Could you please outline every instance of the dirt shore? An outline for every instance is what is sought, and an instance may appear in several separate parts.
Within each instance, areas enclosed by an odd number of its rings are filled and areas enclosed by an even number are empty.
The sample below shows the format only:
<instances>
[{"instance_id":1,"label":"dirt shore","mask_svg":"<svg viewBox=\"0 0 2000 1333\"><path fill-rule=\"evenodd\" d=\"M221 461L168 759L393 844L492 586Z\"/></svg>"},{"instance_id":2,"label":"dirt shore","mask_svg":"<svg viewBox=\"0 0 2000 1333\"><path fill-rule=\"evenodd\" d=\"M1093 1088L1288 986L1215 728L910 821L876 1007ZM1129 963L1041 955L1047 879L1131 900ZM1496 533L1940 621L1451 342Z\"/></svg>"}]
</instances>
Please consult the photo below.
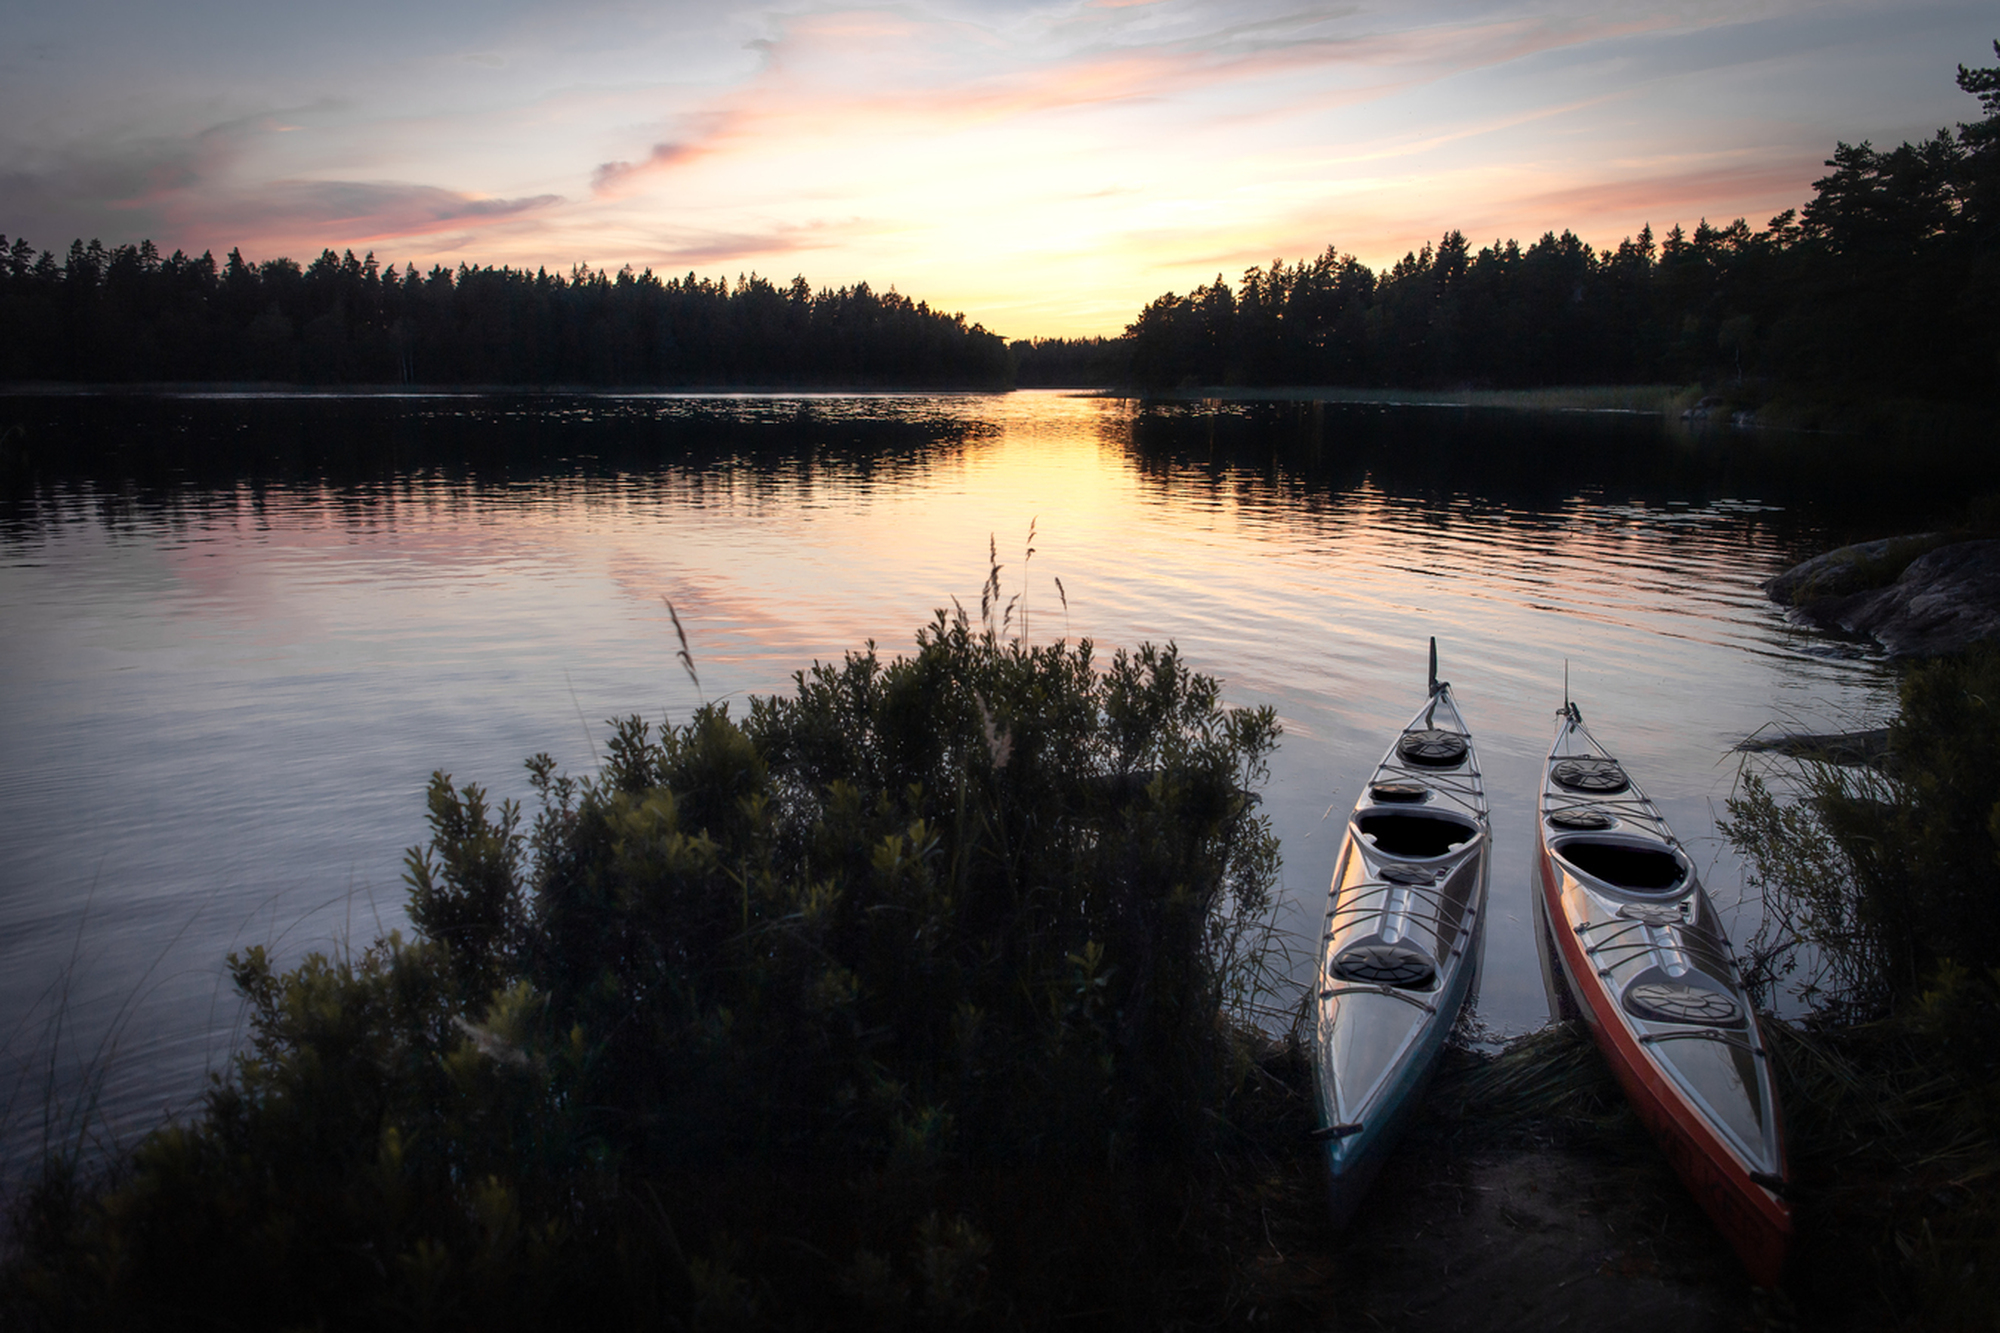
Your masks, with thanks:
<instances>
[{"instance_id":1,"label":"dirt shore","mask_svg":"<svg viewBox=\"0 0 2000 1333\"><path fill-rule=\"evenodd\" d=\"M1337 1234L1328 1226L1316 1152L1300 1151L1271 1176L1260 1203L1267 1244L1258 1262L1255 1323L1315 1330L1393 1330L1399 1333L1506 1333L1599 1327L1629 1333L1714 1333L1795 1328L1788 1297L1757 1289L1622 1101L1608 1074L1590 1070L1587 1045L1566 1055L1568 1085L1494 1090L1486 1063L1457 1053L1442 1071L1422 1117L1392 1156L1348 1229Z\"/></svg>"}]
</instances>

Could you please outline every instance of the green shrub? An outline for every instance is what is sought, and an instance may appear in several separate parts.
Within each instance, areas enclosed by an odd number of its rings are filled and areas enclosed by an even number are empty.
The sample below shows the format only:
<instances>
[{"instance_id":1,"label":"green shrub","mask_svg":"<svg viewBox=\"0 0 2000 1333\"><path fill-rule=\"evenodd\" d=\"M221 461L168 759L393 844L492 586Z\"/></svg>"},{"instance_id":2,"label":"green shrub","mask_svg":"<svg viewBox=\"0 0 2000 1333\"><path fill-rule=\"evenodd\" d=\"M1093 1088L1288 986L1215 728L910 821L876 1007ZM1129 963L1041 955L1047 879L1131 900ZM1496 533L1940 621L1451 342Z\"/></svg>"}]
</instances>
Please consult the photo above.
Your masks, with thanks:
<instances>
[{"instance_id":1,"label":"green shrub","mask_svg":"<svg viewBox=\"0 0 2000 1333\"><path fill-rule=\"evenodd\" d=\"M1749 860L1749 882L1763 892L1767 923L1759 969L1767 975L1807 967L1803 993L1813 1002L1852 1012L1879 1013L1918 994L1949 960L1980 975L2000 966L2000 650L1983 650L1913 665L1901 681L1899 714L1888 729L1889 763L1882 770L1807 762L1794 772L1803 800L1782 805L1755 775L1748 775L1721 829Z\"/></svg>"},{"instance_id":2,"label":"green shrub","mask_svg":"<svg viewBox=\"0 0 2000 1333\"><path fill-rule=\"evenodd\" d=\"M1215 682L1189 671L1170 646L1096 661L1090 643L1029 648L940 613L908 656L885 662L871 649L800 674L793 694L753 700L741 719L717 705L656 736L636 717L617 724L602 774L578 780L539 755L528 764L541 809L532 820L438 774L428 794L432 842L408 857L413 943L392 935L351 960L315 956L280 976L259 949L230 959L254 1037L196 1122L158 1131L94 1194L53 1172L23 1225L35 1235L6 1270L6 1308L29 1326L506 1326L641 1321L686 1325L1036 1322L1115 1301L1164 1316L1178 1289L1148 1276L1176 1216L1182 1232L1205 1167L1230 1146L1229 1114L1250 1062L1234 1016L1251 992L1276 868L1276 843L1252 796L1278 732L1270 710L1225 710Z\"/></svg>"},{"instance_id":3,"label":"green shrub","mask_svg":"<svg viewBox=\"0 0 2000 1333\"><path fill-rule=\"evenodd\" d=\"M1768 987L1787 984L1814 1009L1805 1026L1768 1026L1790 1125L1801 1251L1794 1285L1828 1313L1879 1300L1923 1329L1989 1329L2000 1302L2000 1212L1991 1183L2000 1177L2000 652L1989 649L1912 666L1901 681L1899 714L1889 728L1888 763L1878 770L1807 761L1792 773L1802 799L1785 803L1749 774L1722 830L1748 859L1750 883L1762 891L1766 922L1750 944L1748 974Z\"/></svg>"}]
</instances>

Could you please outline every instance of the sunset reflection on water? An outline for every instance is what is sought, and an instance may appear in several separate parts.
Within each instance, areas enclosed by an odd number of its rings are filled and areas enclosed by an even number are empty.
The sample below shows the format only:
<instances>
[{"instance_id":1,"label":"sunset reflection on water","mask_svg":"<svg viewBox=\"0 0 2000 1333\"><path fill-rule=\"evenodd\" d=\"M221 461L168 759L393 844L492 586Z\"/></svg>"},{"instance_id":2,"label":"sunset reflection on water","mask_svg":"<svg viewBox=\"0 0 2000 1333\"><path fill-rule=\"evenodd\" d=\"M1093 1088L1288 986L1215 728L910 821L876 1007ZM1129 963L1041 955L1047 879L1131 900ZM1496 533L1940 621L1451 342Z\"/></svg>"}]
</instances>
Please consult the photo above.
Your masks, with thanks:
<instances>
[{"instance_id":1,"label":"sunset reflection on water","mask_svg":"<svg viewBox=\"0 0 2000 1333\"><path fill-rule=\"evenodd\" d=\"M1094 640L1102 651L1171 639L1237 703L1273 705L1286 731L1263 797L1285 847L1283 912L1305 972L1343 815L1390 737L1420 702L1430 635L1485 760L1497 850L1479 1017L1500 1035L1544 1021L1527 908L1535 783L1564 684L1695 851L1720 905L1738 900L1741 872L1713 835L1737 769L1732 743L1771 722L1837 725L1886 706L1881 665L1790 629L1756 584L1820 544L1837 520L1820 497L1784 494L1737 445L1692 440L1649 420L1357 408L1160 406L1052 393L992 396L279 399L15 400L40 439L77 444L84 462L16 486L0 513L0 743L11 760L0 786L0 1009L17 1016L6 1057L48 1059L51 1008L70 979L57 1081L70 1088L116 1026L104 1101L111 1124L128 1131L193 1098L241 1028L220 964L229 949L267 942L285 959L401 924L401 852L424 837L422 789L433 768L525 796L524 756L546 750L573 771L593 769L609 717L684 720L698 702L783 690L797 670L873 641L893 653L955 596L975 617L993 543L1015 633ZM7 1157L39 1141L39 1094L9 1112ZM686 627L700 688L677 665L669 599Z\"/></svg>"}]
</instances>

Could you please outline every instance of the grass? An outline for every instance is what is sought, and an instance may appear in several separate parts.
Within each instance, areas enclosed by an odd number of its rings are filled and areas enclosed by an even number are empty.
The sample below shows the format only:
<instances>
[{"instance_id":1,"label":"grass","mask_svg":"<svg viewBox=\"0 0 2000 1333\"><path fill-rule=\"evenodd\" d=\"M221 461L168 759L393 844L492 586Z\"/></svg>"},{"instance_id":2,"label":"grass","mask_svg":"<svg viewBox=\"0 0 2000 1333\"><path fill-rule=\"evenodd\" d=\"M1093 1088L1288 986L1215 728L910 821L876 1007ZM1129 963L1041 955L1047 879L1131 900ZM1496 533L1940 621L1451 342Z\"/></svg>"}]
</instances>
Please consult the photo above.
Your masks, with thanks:
<instances>
[{"instance_id":1,"label":"grass","mask_svg":"<svg viewBox=\"0 0 2000 1333\"><path fill-rule=\"evenodd\" d=\"M1797 1285L1830 1310L1874 1307L1884 1328L1989 1329L2000 1306L2000 811L2000 652L1989 648L1911 666L1903 673L1884 766L1863 769L1811 758L1795 759L1779 776L1796 797L1782 802L1756 773L1748 774L1721 830L1747 858L1749 883L1763 896L1765 929L1747 945L1749 976L1770 995L1782 986L1810 1006L1810 1021L1767 1029L1790 1122L1799 1222Z\"/></svg>"},{"instance_id":2,"label":"grass","mask_svg":"<svg viewBox=\"0 0 2000 1333\"><path fill-rule=\"evenodd\" d=\"M1791 1283L1807 1309L1843 1326L1861 1326L1863 1310L1874 1328L1966 1331L1990 1328L2000 1301L2000 1123L1991 1083L1983 1088L1945 1060L1920 1020L1892 1019L1825 1031L1773 1022L1765 1026L1788 1116L1798 1237Z\"/></svg>"}]
</instances>

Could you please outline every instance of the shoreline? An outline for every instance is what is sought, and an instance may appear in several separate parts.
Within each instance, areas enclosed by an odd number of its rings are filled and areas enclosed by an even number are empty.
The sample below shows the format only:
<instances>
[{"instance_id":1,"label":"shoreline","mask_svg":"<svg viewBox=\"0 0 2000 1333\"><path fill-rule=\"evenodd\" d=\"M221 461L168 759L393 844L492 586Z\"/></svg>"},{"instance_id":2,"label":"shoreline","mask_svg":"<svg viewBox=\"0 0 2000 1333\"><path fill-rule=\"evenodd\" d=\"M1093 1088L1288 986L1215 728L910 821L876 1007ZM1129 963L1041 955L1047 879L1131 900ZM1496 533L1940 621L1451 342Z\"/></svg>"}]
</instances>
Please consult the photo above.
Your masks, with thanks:
<instances>
[{"instance_id":1,"label":"shoreline","mask_svg":"<svg viewBox=\"0 0 2000 1333\"><path fill-rule=\"evenodd\" d=\"M1162 391L1106 389L1096 391L1100 396L1173 401L1302 402L1411 407L1467 408L1499 408L1519 410L1600 412L1636 415L1671 415L1694 405L1704 394L1699 386L1671 385L1576 385L1531 389L1456 389L1434 390L1324 386L1269 387L1211 386Z\"/></svg>"},{"instance_id":2,"label":"shoreline","mask_svg":"<svg viewBox=\"0 0 2000 1333\"><path fill-rule=\"evenodd\" d=\"M815 399L1006 396L1017 393L1045 393L1151 404L1163 402L1309 403L1413 408L1492 409L1673 417L1703 396L1699 386L1571 386L1541 389L1477 389L1431 390L1308 386L1257 388L1212 386L1163 391L1104 385L1030 386L739 385L645 386L477 384L472 385L370 384L333 385L264 381L105 383L35 382L0 383L0 399L125 397L314 399L536 397L586 397L659 399L788 398Z\"/></svg>"},{"instance_id":3,"label":"shoreline","mask_svg":"<svg viewBox=\"0 0 2000 1333\"><path fill-rule=\"evenodd\" d=\"M0 398L75 397L129 397L360 398L467 398L501 396L687 398L815 397L820 398L965 396L989 396L1016 392L1013 388L970 386L876 386L832 387L824 385L701 386L479 385L399 385L377 384L328 385L259 381L102 383L32 382L0 383Z\"/></svg>"}]
</instances>

